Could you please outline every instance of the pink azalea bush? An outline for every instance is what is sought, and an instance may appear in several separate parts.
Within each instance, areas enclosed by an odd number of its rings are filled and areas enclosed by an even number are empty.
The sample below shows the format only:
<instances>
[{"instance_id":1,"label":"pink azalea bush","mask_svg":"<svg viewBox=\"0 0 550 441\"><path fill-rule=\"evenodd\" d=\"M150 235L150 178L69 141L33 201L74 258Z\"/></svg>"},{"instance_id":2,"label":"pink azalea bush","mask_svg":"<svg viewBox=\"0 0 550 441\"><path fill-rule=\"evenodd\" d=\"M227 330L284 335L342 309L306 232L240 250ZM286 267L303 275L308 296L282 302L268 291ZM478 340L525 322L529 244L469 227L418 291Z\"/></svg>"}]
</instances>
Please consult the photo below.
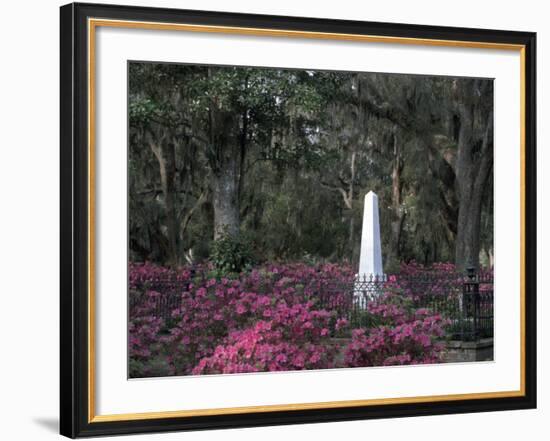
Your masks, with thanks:
<instances>
[{"instance_id":1,"label":"pink azalea bush","mask_svg":"<svg viewBox=\"0 0 550 441\"><path fill-rule=\"evenodd\" d=\"M377 318L379 324L368 329L361 328L352 330L352 340L344 349L345 365L351 367L382 366L401 364L423 364L439 362L443 346L439 340L445 335L444 328L449 323L438 314L433 314L427 309L415 309L407 306L406 300L388 291L379 302L372 302L367 305L367 312Z\"/></svg>"},{"instance_id":2,"label":"pink azalea bush","mask_svg":"<svg viewBox=\"0 0 550 441\"><path fill-rule=\"evenodd\" d=\"M310 310L311 302L289 306L283 301L277 303L275 307L263 310L265 314L269 310L268 319L261 319L249 327L242 330L236 330L231 332L223 345L217 346L212 356L202 359L193 370L193 374L222 373L235 373L329 368L333 365L335 348L330 345L329 334L329 325L330 313L323 310Z\"/></svg>"},{"instance_id":3,"label":"pink azalea bush","mask_svg":"<svg viewBox=\"0 0 550 441\"><path fill-rule=\"evenodd\" d=\"M458 271L455 265L451 263L435 263L428 268L413 261L407 264L401 264L400 271L398 276L394 275L390 276L387 285L387 289L401 294L412 299L428 298L426 296L439 296L453 294L453 292L448 289L453 286L456 287L454 294L459 294L461 289L462 281L464 278L464 274Z\"/></svg>"},{"instance_id":4,"label":"pink azalea bush","mask_svg":"<svg viewBox=\"0 0 550 441\"><path fill-rule=\"evenodd\" d=\"M148 291L146 300L139 307L134 310L129 322L128 343L130 372L132 377L145 377L169 375L173 375L174 373L165 356L164 349L164 343L160 333L164 325L164 320L153 313L156 305L156 300L161 294L155 291Z\"/></svg>"},{"instance_id":5,"label":"pink azalea bush","mask_svg":"<svg viewBox=\"0 0 550 441\"><path fill-rule=\"evenodd\" d=\"M316 307L313 296L322 278L317 278L320 273L302 265L294 265L286 267L269 267L254 271L237 280L208 278L200 286L190 282L187 290L180 294L181 300L180 307L172 311L172 317L178 321L164 341L170 364L177 375L183 375L191 373L201 360L209 359L218 348L216 356L220 357L221 350L219 346L235 344L238 337L244 338L247 334L242 334L241 331L260 332L256 327L262 320L271 329L268 336L267 329L261 329L261 337L263 343L276 346L284 342L289 343L284 349L288 354L289 361L293 359L290 352L301 350L307 355L311 351L324 352L315 341L322 336L327 343L330 333L329 327L338 320L335 314ZM215 369L213 363L204 366L205 372L213 373ZM320 366L324 362L329 363L326 356L315 362L315 366ZM326 271L331 274L336 270L330 266ZM290 364L281 363L279 367L290 366ZM300 356L297 360L295 366L299 365ZM254 354L260 354L259 349ZM314 361L316 356L312 353ZM283 345L279 345L280 351Z\"/></svg>"},{"instance_id":6,"label":"pink azalea bush","mask_svg":"<svg viewBox=\"0 0 550 441\"><path fill-rule=\"evenodd\" d=\"M441 348L438 341L444 334L445 320L425 309L415 309L402 293L402 289L390 280L387 291L379 300L368 304L369 327L352 329L347 316L352 299L348 292L330 291L330 298L322 298L326 288L335 284L345 286L353 283L354 273L350 267L343 265L269 264L241 274L236 279L214 277L210 266L204 265L173 270L146 263L130 265L130 295L146 290L136 301L137 306L130 310L129 337L130 377L272 371L402 364L430 363L439 361ZM170 287L171 310L168 319L160 317L157 308L161 289L168 280L174 283ZM335 336L348 338L335 340Z\"/></svg>"}]
</instances>

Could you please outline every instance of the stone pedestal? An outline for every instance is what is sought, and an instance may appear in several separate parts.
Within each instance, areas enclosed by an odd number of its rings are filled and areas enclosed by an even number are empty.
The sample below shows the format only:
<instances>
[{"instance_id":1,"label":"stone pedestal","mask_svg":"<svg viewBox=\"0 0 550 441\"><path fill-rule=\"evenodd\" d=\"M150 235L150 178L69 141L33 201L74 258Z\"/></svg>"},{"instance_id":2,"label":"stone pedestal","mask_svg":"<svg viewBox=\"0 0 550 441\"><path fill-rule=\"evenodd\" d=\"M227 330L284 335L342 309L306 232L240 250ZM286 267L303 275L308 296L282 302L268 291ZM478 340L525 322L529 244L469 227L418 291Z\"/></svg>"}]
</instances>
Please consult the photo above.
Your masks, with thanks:
<instances>
[{"instance_id":1,"label":"stone pedestal","mask_svg":"<svg viewBox=\"0 0 550 441\"><path fill-rule=\"evenodd\" d=\"M493 337L471 342L465 341L449 341L445 343L445 348L443 351L443 361L447 363L484 361L494 361L493 348Z\"/></svg>"}]
</instances>

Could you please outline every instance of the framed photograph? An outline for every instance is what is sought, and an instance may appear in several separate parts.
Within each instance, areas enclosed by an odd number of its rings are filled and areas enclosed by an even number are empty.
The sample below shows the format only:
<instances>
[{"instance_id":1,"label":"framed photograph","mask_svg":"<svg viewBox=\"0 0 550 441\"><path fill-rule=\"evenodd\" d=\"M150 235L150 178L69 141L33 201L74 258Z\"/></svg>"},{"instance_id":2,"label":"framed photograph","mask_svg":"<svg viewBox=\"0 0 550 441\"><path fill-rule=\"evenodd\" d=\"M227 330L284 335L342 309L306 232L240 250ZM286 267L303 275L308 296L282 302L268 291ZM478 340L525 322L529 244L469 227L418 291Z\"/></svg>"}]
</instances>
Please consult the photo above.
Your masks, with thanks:
<instances>
[{"instance_id":1,"label":"framed photograph","mask_svg":"<svg viewBox=\"0 0 550 441\"><path fill-rule=\"evenodd\" d=\"M61 7L61 168L61 434L69 437L252 426L534 408L536 404L536 174L535 115L536 38L535 33L89 4L71 4Z\"/></svg>"}]
</instances>

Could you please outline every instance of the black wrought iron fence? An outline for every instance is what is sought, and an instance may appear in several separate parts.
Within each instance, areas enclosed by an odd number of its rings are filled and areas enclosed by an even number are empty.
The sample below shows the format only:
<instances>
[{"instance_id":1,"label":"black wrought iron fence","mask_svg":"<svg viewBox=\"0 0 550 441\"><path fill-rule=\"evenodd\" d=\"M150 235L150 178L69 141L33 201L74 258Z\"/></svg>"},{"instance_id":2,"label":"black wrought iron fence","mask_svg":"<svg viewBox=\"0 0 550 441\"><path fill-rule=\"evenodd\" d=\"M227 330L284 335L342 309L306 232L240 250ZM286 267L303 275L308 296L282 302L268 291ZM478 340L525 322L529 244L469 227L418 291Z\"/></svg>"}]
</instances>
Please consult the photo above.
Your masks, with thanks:
<instances>
[{"instance_id":1,"label":"black wrought iron fence","mask_svg":"<svg viewBox=\"0 0 550 441\"><path fill-rule=\"evenodd\" d=\"M175 279L173 280L159 280L133 283L129 290L129 294L128 305L130 318L138 316L146 310L148 315L162 318L168 322L172 319L172 312L181 305L181 294L188 288L189 282Z\"/></svg>"},{"instance_id":2,"label":"black wrought iron fence","mask_svg":"<svg viewBox=\"0 0 550 441\"><path fill-rule=\"evenodd\" d=\"M388 301L389 295L403 305L414 309L425 308L435 314L439 314L449 322L447 329L449 338L469 341L493 336L493 273L477 272L471 269L464 273L425 271L397 276L363 277L348 281L336 280L323 280L311 294L311 299L315 301L318 308L336 312L337 317L347 318L352 328L377 326L377 318L369 312L369 306ZM134 283L129 292L129 309L130 317L137 316L146 305L148 314L153 314L168 321L172 320L172 311L181 305L181 293L188 289L188 282L177 280L158 280L148 282Z\"/></svg>"},{"instance_id":3,"label":"black wrought iron fence","mask_svg":"<svg viewBox=\"0 0 550 441\"><path fill-rule=\"evenodd\" d=\"M447 333L449 338L469 341L484 338L493 337L493 274L488 272L477 272L470 269L465 273L443 273L432 271L424 271L409 275L391 276L364 276L348 282L334 281L321 286L319 294L319 307L329 310L334 310L348 319L352 327L369 327L378 325L378 318L369 311L380 302L398 302L402 307L414 309L427 308L432 314L439 314L448 321Z\"/></svg>"}]
</instances>

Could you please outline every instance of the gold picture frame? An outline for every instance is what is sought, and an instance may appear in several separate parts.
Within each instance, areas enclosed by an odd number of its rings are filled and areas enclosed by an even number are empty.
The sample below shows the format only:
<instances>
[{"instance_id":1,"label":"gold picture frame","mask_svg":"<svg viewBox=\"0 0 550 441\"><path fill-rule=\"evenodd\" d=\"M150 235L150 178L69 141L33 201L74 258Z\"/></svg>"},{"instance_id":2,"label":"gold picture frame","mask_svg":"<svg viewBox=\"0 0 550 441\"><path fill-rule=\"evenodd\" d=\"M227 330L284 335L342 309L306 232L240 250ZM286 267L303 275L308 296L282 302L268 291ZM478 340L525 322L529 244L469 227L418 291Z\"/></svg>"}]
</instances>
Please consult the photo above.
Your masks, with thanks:
<instances>
[{"instance_id":1,"label":"gold picture frame","mask_svg":"<svg viewBox=\"0 0 550 441\"><path fill-rule=\"evenodd\" d=\"M61 28L62 186L62 278L61 301L62 314L61 345L62 350L61 433L69 437L206 427L233 427L250 425L379 417L381 408L390 416L436 413L534 407L535 403L535 364L534 339L535 301L534 206L535 202L534 167L534 106L535 34L527 33L364 23L306 19L287 20L283 17L260 17L237 14L217 14L188 11L137 8L118 6L69 4L61 8ZM96 30L101 27L127 28L157 31L172 31L263 36L280 38L321 39L430 46L474 48L514 51L519 53L521 69L520 150L521 263L520 274L520 386L519 390L481 393L302 403L275 405L100 415L96 411L96 363L95 252L95 182L97 178L95 157L96 109ZM86 237L86 242L74 240ZM73 340L79 346L74 351Z\"/></svg>"}]
</instances>

